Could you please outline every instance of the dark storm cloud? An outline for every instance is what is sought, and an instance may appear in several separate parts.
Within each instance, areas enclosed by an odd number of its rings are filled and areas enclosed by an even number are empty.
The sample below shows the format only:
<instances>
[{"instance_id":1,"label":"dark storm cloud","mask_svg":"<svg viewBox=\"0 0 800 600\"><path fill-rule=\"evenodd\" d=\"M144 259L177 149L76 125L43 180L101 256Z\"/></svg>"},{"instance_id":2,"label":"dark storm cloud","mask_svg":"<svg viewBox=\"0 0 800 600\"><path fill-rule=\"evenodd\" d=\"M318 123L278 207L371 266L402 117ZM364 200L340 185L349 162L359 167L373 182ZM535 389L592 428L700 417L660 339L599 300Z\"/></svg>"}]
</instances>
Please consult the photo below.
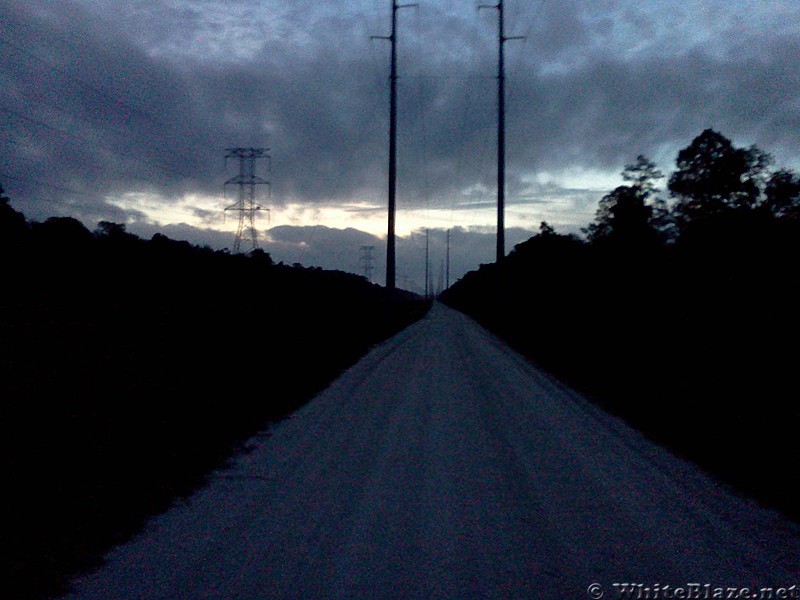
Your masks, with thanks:
<instances>
[{"instance_id":1,"label":"dark storm cloud","mask_svg":"<svg viewBox=\"0 0 800 600\"><path fill-rule=\"evenodd\" d=\"M105 202L130 192L158 194L166 205L192 192L222 197L222 182L235 174L236 165L223 166L225 147L270 145L273 156L273 205L291 202L319 205L359 202L381 205L385 197L389 45L368 36L388 34L389 2L331 2L209 1L159 2L32 0L24 3L0 0L0 90L0 123L2 127L0 179L17 205L33 218L60 213L125 220L125 214ZM530 183L532 173L587 169L615 172L641 152L652 156L668 171L677 152L705 127L715 127L741 145L755 143L795 167L800 146L800 82L796 68L799 7L793 3L772 2L769 7L742 2L580 2L576 0L507 1L508 35L527 35L527 40L507 43L509 203L543 201L577 206L576 221L586 214L587 197L553 182L548 189ZM458 205L462 200L491 201L495 183L495 10L476 11L473 1L430 1L400 12L399 189L402 207Z\"/></svg>"},{"instance_id":2,"label":"dark storm cloud","mask_svg":"<svg viewBox=\"0 0 800 600\"><path fill-rule=\"evenodd\" d=\"M148 57L143 51L121 37L94 26L77 4L67 3L3 4L2 82L3 96L0 105L4 134L2 142L3 173L17 191L35 204L28 207L35 215L41 201L67 199L80 209L102 201L103 197L132 190L172 192L197 179L199 162L193 154L182 152L175 140L185 140L184 134L192 130L188 124L202 127L202 118L182 98L188 94L178 72Z\"/></svg>"},{"instance_id":3,"label":"dark storm cloud","mask_svg":"<svg viewBox=\"0 0 800 600\"><path fill-rule=\"evenodd\" d=\"M520 82L521 95L538 108L527 116L511 143L517 148L515 168L520 169L533 162L545 169L557 169L568 156L572 164L614 167L640 153L655 153L664 145L673 150L685 145L705 127L713 127L734 137L737 144L755 143L787 160L795 159L800 143L798 100L800 96L800 79L794 64L800 48L796 39L774 39L761 46L758 56L751 53L716 58L698 50L667 58L655 56L628 62L607 58L594 59L579 69Z\"/></svg>"}]
</instances>

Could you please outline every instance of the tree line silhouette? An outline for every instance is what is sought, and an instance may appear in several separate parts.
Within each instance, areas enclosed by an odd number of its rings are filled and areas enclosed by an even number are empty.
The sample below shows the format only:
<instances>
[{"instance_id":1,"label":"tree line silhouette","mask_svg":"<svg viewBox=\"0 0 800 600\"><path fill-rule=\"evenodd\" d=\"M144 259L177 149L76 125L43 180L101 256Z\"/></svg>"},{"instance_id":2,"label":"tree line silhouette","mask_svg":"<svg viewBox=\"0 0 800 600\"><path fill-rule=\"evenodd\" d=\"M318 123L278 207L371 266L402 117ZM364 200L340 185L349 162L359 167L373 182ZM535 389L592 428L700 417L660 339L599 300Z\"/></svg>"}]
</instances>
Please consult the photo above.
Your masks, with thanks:
<instances>
[{"instance_id":1,"label":"tree line silhouette","mask_svg":"<svg viewBox=\"0 0 800 600\"><path fill-rule=\"evenodd\" d=\"M0 381L6 482L4 538L12 557L4 588L11 598L36 598L61 591L68 575L95 564L105 549L135 533L147 515L163 510L202 483L204 476L250 437L302 404L373 346L423 315L429 305L408 293L393 294L357 275L274 263L268 253L232 254L173 240L159 234L146 241L126 231L125 225L102 221L93 232L74 218L58 217L32 223L12 208L0 189L0 266L4 292L0 298Z\"/></svg>"},{"instance_id":2,"label":"tree line silhouette","mask_svg":"<svg viewBox=\"0 0 800 600\"><path fill-rule=\"evenodd\" d=\"M668 199L660 196L656 185L665 176L643 155L621 172L626 183L601 198L594 221L584 230L585 238L559 234L544 222L538 235L515 247L505 260L470 272L442 295L442 301L477 318L527 356L678 453L687 456L735 488L799 519L797 477L800 454L796 441L800 415L797 375L799 366L798 265L800 254L800 177L788 169L772 169L772 157L755 146L740 149L717 131L707 129L677 154L676 169L667 180Z\"/></svg>"}]
</instances>

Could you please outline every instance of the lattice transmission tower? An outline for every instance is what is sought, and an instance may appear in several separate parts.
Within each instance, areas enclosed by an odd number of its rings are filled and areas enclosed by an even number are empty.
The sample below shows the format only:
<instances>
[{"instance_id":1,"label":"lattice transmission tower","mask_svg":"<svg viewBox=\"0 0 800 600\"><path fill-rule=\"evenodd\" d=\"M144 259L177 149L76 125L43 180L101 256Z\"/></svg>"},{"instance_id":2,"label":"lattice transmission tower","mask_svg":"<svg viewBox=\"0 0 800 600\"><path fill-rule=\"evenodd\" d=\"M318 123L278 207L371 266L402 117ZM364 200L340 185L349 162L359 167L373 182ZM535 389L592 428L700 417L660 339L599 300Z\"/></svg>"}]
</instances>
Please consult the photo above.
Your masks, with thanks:
<instances>
[{"instance_id":1,"label":"lattice transmission tower","mask_svg":"<svg viewBox=\"0 0 800 600\"><path fill-rule=\"evenodd\" d=\"M237 158L239 163L239 174L225 182L225 185L238 185L239 189L237 202L224 208L225 211L235 211L239 213L239 221L233 249L233 253L239 253L243 245L249 252L258 248L258 235L255 226L255 212L266 209L256 203L255 186L261 184L270 185L270 182L256 175L256 160L264 158L269 159L268 148L229 148L226 154L225 159Z\"/></svg>"},{"instance_id":2,"label":"lattice transmission tower","mask_svg":"<svg viewBox=\"0 0 800 600\"><path fill-rule=\"evenodd\" d=\"M364 276L368 281L372 282L373 266L373 252L376 246L361 246L361 254L359 260L360 265L363 269Z\"/></svg>"}]
</instances>

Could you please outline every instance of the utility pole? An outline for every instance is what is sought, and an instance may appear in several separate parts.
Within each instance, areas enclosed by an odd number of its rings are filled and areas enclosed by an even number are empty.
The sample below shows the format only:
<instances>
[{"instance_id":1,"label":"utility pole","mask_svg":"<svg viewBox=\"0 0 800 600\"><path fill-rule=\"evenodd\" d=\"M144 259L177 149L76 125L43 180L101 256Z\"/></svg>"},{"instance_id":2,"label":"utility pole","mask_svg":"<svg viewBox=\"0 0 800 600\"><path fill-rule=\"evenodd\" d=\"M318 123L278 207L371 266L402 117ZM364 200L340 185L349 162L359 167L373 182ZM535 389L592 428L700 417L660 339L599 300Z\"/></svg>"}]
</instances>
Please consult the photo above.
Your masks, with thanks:
<instances>
[{"instance_id":1,"label":"utility pole","mask_svg":"<svg viewBox=\"0 0 800 600\"><path fill-rule=\"evenodd\" d=\"M429 236L430 230L426 228L426 239L425 262L425 299L428 299L429 295Z\"/></svg>"},{"instance_id":2,"label":"utility pole","mask_svg":"<svg viewBox=\"0 0 800 600\"><path fill-rule=\"evenodd\" d=\"M451 231L452 230L448 229L446 235L446 277L445 282L446 284L445 289L449 289L450 285L450 239Z\"/></svg>"},{"instance_id":3,"label":"utility pole","mask_svg":"<svg viewBox=\"0 0 800 600\"><path fill-rule=\"evenodd\" d=\"M258 235L255 226L255 212L263 209L255 202L255 185L262 184L270 185L270 182L255 175L256 159L269 158L268 148L229 148L225 156L226 160L230 158L238 158L239 164L239 175L226 181L225 185L239 185L238 201L224 209L225 211L232 210L239 213L239 221L233 249L233 253L240 253L243 241L246 246L251 246L248 251L258 249Z\"/></svg>"},{"instance_id":4,"label":"utility pole","mask_svg":"<svg viewBox=\"0 0 800 600\"><path fill-rule=\"evenodd\" d=\"M387 256L386 275L386 289L394 290L396 286L395 218L396 202L396 147L397 125L397 13L399 9L416 6L416 4L398 4L396 0L392 0L391 36L370 36L374 39L383 39L391 42L390 93L389 157L388 210Z\"/></svg>"},{"instance_id":5,"label":"utility pole","mask_svg":"<svg viewBox=\"0 0 800 600\"><path fill-rule=\"evenodd\" d=\"M444 289L444 281L445 277L444 273L445 269L445 261L443 258L440 263L439 278L435 295L437 297L441 294Z\"/></svg>"},{"instance_id":6,"label":"utility pole","mask_svg":"<svg viewBox=\"0 0 800 600\"><path fill-rule=\"evenodd\" d=\"M372 253L376 246L361 246L361 254L359 261L363 268L365 278L371 282L372 278L373 267L372 262L374 257Z\"/></svg>"},{"instance_id":7,"label":"utility pole","mask_svg":"<svg viewBox=\"0 0 800 600\"><path fill-rule=\"evenodd\" d=\"M505 188L505 80L504 47L505 42L512 40L524 39L524 36L516 36L510 37L505 35L504 14L503 0L499 0L496 5L480 5L478 9L489 8L498 9L498 74L497 78L498 86L498 124L497 147L497 159L498 163L497 172L497 244L496 259L499 263L505 256L504 194Z\"/></svg>"}]
</instances>

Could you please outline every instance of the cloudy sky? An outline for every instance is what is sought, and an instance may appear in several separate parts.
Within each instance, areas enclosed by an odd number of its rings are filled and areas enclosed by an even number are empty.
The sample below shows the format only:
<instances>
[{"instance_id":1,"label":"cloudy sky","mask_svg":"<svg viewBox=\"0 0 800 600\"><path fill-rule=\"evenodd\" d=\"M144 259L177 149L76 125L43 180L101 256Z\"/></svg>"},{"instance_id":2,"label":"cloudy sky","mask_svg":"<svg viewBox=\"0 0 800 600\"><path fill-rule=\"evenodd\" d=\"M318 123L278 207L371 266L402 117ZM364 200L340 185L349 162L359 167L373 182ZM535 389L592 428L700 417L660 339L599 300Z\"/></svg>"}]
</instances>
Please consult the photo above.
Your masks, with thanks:
<instances>
[{"instance_id":1,"label":"cloudy sky","mask_svg":"<svg viewBox=\"0 0 800 600\"><path fill-rule=\"evenodd\" d=\"M232 246L237 217L221 210L235 200L236 191L223 185L239 168L223 158L228 147L270 147L271 163L260 161L258 174L272 182L271 192L259 187L259 203L268 208L257 222L263 245L277 260L359 271L360 246L375 245L375 280L383 281L387 160L389 43L369 37L389 34L391 0L227 0L0 0L0 181L15 207L36 221L55 215L77 216L92 228L100 219L126 223L130 230L146 237L156 232L219 248ZM527 238L544 219L563 232L576 232L588 223L601 196L620 183L619 171L639 154L649 155L668 175L678 152L706 127L715 128L741 146L756 144L774 155L778 166L800 168L800 3L795 0L506 0L507 35L527 37L507 44L507 248ZM446 229L451 228L453 278L494 258L496 10L477 10L474 0L422 0L399 14L398 284L421 289L426 228L431 228L431 269L438 282Z\"/></svg>"}]
</instances>

